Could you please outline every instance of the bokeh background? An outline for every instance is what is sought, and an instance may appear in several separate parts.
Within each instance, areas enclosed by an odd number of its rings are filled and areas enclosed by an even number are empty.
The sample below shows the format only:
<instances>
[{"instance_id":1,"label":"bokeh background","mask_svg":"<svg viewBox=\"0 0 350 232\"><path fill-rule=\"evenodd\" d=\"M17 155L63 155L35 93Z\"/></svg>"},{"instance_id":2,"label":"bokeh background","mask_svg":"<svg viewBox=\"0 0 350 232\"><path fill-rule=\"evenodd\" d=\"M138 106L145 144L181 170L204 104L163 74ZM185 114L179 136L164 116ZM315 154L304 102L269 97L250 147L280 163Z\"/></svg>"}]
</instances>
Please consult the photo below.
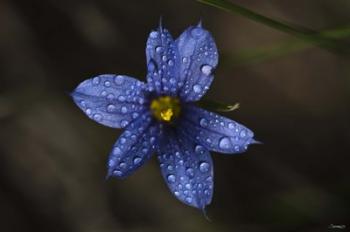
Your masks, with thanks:
<instances>
[{"instance_id":1,"label":"bokeh background","mask_svg":"<svg viewBox=\"0 0 350 232\"><path fill-rule=\"evenodd\" d=\"M73 231L96 232L123 231L240 231L244 232L277 231L340 231L340 228L331 228L331 224L348 226L343 231L349 230L350 214L349 158L350 150L350 64L348 54L338 54L313 46L300 49L291 49L291 44L299 43L297 39L252 21L191 0L123 1L119 0L60 0L0 0L0 231ZM212 204L208 208L209 223L198 210L184 205L174 198L163 181L156 158L152 160L130 177L124 180L112 179L105 181L107 155L121 131L104 127L88 119L73 103L68 95L80 82L95 75L105 73L127 74L145 81L145 42L149 32L157 26L161 15L163 23L176 37L188 26L202 19L204 26L210 30L215 38L221 57L214 82L208 94L211 99L231 103L240 102L241 109L224 114L252 128L263 145L252 146L245 154L236 156L213 154L215 166L215 190ZM288 21L318 30L350 25L350 2L346 0L333 0L283 1L235 0L234 2L271 17ZM350 45L344 38L341 44Z\"/></svg>"}]
</instances>

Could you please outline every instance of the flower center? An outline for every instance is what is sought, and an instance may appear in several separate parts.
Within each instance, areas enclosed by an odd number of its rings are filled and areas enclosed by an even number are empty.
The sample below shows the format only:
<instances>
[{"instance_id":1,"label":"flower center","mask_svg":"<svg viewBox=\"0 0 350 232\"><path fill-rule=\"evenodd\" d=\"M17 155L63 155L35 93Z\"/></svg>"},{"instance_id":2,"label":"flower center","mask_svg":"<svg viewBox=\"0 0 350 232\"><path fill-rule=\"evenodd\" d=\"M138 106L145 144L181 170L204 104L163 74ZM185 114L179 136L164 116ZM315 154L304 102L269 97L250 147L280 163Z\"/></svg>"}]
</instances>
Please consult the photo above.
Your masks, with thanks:
<instances>
[{"instance_id":1,"label":"flower center","mask_svg":"<svg viewBox=\"0 0 350 232\"><path fill-rule=\"evenodd\" d=\"M161 121L168 122L170 122L179 115L181 109L180 105L180 101L176 98L168 96L162 96L152 100L152 101L150 105L151 110L155 118Z\"/></svg>"}]
</instances>

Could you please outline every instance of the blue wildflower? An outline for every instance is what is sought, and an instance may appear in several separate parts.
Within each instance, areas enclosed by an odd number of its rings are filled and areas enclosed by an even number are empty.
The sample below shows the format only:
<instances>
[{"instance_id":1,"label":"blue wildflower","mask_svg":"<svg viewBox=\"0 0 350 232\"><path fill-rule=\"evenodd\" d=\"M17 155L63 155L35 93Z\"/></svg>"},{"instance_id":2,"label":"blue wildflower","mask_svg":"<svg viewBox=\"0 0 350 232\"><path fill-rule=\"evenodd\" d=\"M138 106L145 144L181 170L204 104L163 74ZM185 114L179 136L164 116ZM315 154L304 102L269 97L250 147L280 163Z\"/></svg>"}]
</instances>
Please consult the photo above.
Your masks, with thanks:
<instances>
[{"instance_id":1,"label":"blue wildflower","mask_svg":"<svg viewBox=\"0 0 350 232\"><path fill-rule=\"evenodd\" d=\"M87 116L101 124L114 128L126 128L123 133L114 145L109 157L108 168L108 176L125 177L132 173L150 159L153 153L157 154L163 176L170 190L179 200L188 205L202 209L211 202L213 191L213 164L209 151L231 154L241 153L245 151L248 145L254 143L253 132L237 122L197 107L195 103L205 94L213 80L213 71L218 63L218 54L216 45L210 33L200 25L188 27L175 41L167 30L161 26L156 30L150 33L146 46L147 68L147 84L128 76L107 74L98 76L84 81L73 91L72 96L76 104L84 111Z\"/></svg>"}]
</instances>

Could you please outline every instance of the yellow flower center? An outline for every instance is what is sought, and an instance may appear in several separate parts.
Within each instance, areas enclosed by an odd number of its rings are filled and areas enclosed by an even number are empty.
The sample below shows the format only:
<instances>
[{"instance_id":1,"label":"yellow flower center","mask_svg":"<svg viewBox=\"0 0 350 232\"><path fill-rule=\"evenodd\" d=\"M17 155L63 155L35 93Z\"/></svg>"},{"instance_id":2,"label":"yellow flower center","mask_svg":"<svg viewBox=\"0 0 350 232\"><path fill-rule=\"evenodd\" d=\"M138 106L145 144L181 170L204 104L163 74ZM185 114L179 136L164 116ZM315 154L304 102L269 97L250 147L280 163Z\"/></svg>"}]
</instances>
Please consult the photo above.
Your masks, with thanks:
<instances>
[{"instance_id":1,"label":"yellow flower center","mask_svg":"<svg viewBox=\"0 0 350 232\"><path fill-rule=\"evenodd\" d=\"M155 118L161 121L168 122L170 122L179 115L181 109L179 100L176 98L168 96L162 96L152 100L152 101L150 105L151 110Z\"/></svg>"}]
</instances>

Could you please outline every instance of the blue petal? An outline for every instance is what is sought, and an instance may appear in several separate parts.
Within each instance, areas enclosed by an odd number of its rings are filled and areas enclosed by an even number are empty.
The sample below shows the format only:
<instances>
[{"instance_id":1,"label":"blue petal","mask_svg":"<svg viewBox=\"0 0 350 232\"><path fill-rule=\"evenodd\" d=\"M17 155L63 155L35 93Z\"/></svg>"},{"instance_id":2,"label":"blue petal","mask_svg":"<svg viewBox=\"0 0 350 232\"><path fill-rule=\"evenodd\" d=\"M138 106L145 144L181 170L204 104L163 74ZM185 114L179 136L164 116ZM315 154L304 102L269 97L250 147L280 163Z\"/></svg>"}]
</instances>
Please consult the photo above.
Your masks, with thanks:
<instances>
[{"instance_id":1,"label":"blue petal","mask_svg":"<svg viewBox=\"0 0 350 232\"><path fill-rule=\"evenodd\" d=\"M191 105L189 105L184 107L183 117L179 122L178 127L182 134L192 137L199 143L206 147L209 150L224 153L232 154L241 153L247 150L247 146L257 142L253 139L254 133L244 126L234 121L216 114Z\"/></svg>"},{"instance_id":2,"label":"blue petal","mask_svg":"<svg viewBox=\"0 0 350 232\"><path fill-rule=\"evenodd\" d=\"M162 174L171 192L181 201L186 204L200 209L204 209L206 205L210 204L213 192L213 165L211 157L207 149L200 145L195 143L187 138L177 136L174 132L169 132L163 136L158 151L158 157L160 164Z\"/></svg>"},{"instance_id":3,"label":"blue petal","mask_svg":"<svg viewBox=\"0 0 350 232\"><path fill-rule=\"evenodd\" d=\"M150 92L154 90L159 94L163 94L174 95L179 87L177 78L178 76L179 66L178 53L177 48L171 35L168 30L160 26L157 31L152 31L149 36L146 46L146 50L147 66L148 70L147 79Z\"/></svg>"},{"instance_id":4,"label":"blue petal","mask_svg":"<svg viewBox=\"0 0 350 232\"><path fill-rule=\"evenodd\" d=\"M218 54L216 45L210 33L199 25L195 27L190 27L184 31L176 41L180 57L180 79L184 84L180 94L185 101L197 101L206 93L213 79L213 74L212 74L218 63Z\"/></svg>"},{"instance_id":5,"label":"blue petal","mask_svg":"<svg viewBox=\"0 0 350 232\"><path fill-rule=\"evenodd\" d=\"M144 93L145 84L131 77L119 75L106 74L94 77L94 78L86 80L80 84L71 94L74 101L84 112L88 117L104 125L115 128L125 127L128 123L139 116L141 111L145 109L144 103L145 103Z\"/></svg>"},{"instance_id":6,"label":"blue petal","mask_svg":"<svg viewBox=\"0 0 350 232\"><path fill-rule=\"evenodd\" d=\"M128 125L123 133L119 138L115 144L109 157L108 168L108 176L125 177L132 173L149 159L154 151L158 138L159 133L159 129L158 124L154 123L149 113L145 113L133 122Z\"/></svg>"}]
</instances>

